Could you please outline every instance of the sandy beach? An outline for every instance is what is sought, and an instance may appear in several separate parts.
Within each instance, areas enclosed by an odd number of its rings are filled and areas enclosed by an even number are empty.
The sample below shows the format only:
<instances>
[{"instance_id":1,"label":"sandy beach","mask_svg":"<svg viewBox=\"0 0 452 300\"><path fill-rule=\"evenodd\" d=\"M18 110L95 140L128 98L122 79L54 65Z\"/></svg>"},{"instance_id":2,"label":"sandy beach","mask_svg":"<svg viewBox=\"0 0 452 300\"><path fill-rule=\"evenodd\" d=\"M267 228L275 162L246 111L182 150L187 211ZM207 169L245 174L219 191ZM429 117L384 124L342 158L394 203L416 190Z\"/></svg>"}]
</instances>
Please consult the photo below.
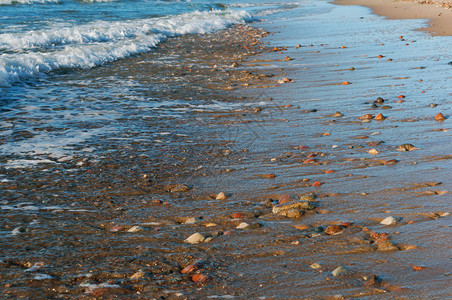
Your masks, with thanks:
<instances>
[{"instance_id":1,"label":"sandy beach","mask_svg":"<svg viewBox=\"0 0 452 300\"><path fill-rule=\"evenodd\" d=\"M407 0L403 1L385 0L339 0L334 2L335 3L341 5L362 5L371 8L374 13L393 19L429 19L429 27L421 29L435 35L444 36L448 36L452 35L452 6L451 2L445 1L413 1Z\"/></svg>"},{"instance_id":2,"label":"sandy beach","mask_svg":"<svg viewBox=\"0 0 452 300\"><path fill-rule=\"evenodd\" d=\"M42 163L32 169L13 167L19 160L15 154L2 155L1 219L3 254L0 261L1 297L7 298L98 299L444 299L452 297L450 245L452 178L451 133L452 85L450 9L409 2L371 1L337 0L338 5L323 1L309 1L266 21L237 26L212 34L171 38L151 52L93 70L64 74L67 85L75 90L95 88L84 84L97 77L97 84L115 87L115 78L134 76L133 86L109 99L122 114L113 122L125 125L121 132L107 133L80 147L80 155L56 162ZM128 92L159 99L158 106L149 108L138 96L132 103L119 101ZM415 30L427 26L426 18L432 19L431 34ZM8 120L34 121L25 112ZM95 128L100 124L85 122L79 128ZM83 99L96 104L100 96ZM378 16L358 4L371 7ZM165 64L154 58L165 57Z\"/></svg>"}]
</instances>

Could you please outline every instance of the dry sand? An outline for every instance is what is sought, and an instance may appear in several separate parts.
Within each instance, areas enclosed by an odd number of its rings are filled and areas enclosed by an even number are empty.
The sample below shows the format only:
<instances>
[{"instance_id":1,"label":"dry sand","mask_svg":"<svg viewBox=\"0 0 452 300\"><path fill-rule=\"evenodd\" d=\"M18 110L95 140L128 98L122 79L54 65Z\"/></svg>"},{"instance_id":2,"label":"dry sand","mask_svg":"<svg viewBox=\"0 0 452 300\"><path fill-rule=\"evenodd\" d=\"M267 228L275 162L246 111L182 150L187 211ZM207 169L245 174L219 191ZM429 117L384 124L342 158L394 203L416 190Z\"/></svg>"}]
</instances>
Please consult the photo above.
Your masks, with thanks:
<instances>
[{"instance_id":1,"label":"dry sand","mask_svg":"<svg viewBox=\"0 0 452 300\"><path fill-rule=\"evenodd\" d=\"M388 17L390 19L430 19L429 27L420 29L430 32L435 35L444 36L448 36L452 35L452 15L451 2L445 1L408 1L386 0L338 0L333 3L341 5L357 5L366 6L372 9L375 14Z\"/></svg>"}]
</instances>

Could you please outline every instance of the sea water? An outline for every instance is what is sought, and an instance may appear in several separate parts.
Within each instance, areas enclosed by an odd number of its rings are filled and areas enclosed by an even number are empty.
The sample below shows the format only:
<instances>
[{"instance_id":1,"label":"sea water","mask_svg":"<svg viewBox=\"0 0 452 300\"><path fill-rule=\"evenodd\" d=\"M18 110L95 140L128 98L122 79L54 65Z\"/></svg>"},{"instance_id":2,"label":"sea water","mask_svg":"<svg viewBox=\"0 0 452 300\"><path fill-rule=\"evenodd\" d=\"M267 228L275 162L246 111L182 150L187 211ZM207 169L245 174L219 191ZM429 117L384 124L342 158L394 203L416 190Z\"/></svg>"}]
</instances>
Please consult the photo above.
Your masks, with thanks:
<instances>
[{"instance_id":1,"label":"sea water","mask_svg":"<svg viewBox=\"0 0 452 300\"><path fill-rule=\"evenodd\" d=\"M54 161L71 159L77 146L100 136L117 136L116 132L124 132L124 121L114 123L132 111L122 109L134 105L136 113L146 111L147 115L179 115L185 112L179 108L187 103L187 97L176 98L167 95L182 87L175 86L172 91L168 91L169 83L160 85L138 80L143 75L136 71L134 64L144 64L142 60L134 60L137 56L155 52L155 48L171 38L190 35L196 39L196 35L215 32L237 24L252 22L279 12L292 9L299 4L284 0L277 2L257 0L247 1L230 0L219 2L203 0L180 1L144 0L129 1L123 0L0 0L0 152L4 168L29 168ZM177 57L153 55L152 60L161 66L180 63ZM95 152L96 148L85 146L82 152L87 154ZM144 89L154 90L153 95L140 93ZM192 100L191 105L206 105Z\"/></svg>"}]
</instances>

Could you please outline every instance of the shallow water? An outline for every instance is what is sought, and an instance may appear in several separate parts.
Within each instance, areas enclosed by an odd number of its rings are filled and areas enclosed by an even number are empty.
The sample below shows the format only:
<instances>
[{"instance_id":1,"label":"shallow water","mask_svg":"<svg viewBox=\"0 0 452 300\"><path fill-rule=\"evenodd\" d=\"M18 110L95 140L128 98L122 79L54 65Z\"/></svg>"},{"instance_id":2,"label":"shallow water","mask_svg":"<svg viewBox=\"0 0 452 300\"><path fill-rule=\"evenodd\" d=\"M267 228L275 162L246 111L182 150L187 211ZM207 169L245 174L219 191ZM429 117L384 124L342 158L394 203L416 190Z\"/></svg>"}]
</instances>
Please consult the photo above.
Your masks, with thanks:
<instances>
[{"instance_id":1,"label":"shallow water","mask_svg":"<svg viewBox=\"0 0 452 300\"><path fill-rule=\"evenodd\" d=\"M3 110L1 146L1 238L7 252L2 253L0 275L5 285L4 296L82 297L255 298L446 298L451 294L449 273L450 212L450 155L446 150L450 142L449 119L439 123L432 119L441 110L447 117L451 108L450 39L413 31L422 21L396 21L374 16L365 8L339 7L323 2L312 2L272 16L258 25L274 34L264 39L271 46L288 46L288 50L252 56L244 46L257 42L242 35L260 38L262 34L237 28L214 35L187 35L169 39L148 53L85 70L64 70L9 88ZM264 202L286 194L299 195L315 191L317 208L295 219L273 215ZM210 278L205 284L195 284L181 269L199 259L206 261L200 271ZM398 251L378 251L366 228L378 233L386 232ZM212 241L193 246L182 241L196 231L211 237ZM354 223L341 234L332 236L322 232L329 224ZM358 116L382 112L388 119L362 123ZM378 286L365 286L363 276L378 275L384 282ZM389 214L402 219L399 224L387 227L378 223ZM392 109L371 108L376 97L383 97ZM260 223L263 227L247 230L235 229L240 222ZM394 151L400 144L411 143L420 149L408 152ZM188 184L189 192L170 192L172 183ZM330 272L342 264L348 270L342 276L334 277ZM38 272L24 271L41 261L44 266ZM304 163L310 153L316 153L317 163ZM213 200L220 190L229 195L226 200ZM293 83L277 84L285 76L294 79ZM135 233L127 231L138 224L143 230ZM397 165L383 165L389 159L398 159ZM187 217L195 217L195 224L185 224ZM375 156L367 152L374 147L381 153ZM316 262L322 266L316 271L309 266ZM131 279L141 269L144 277ZM308 225L306 230L295 229L296 225ZM244 214L240 220L231 216L235 213ZM330 117L339 110L344 117ZM368 142L385 142L371 147ZM311 186L316 181L323 183L320 187ZM396 103L403 93L404 103ZM412 266L426 267L417 272ZM284 61L287 54L295 60Z\"/></svg>"}]
</instances>

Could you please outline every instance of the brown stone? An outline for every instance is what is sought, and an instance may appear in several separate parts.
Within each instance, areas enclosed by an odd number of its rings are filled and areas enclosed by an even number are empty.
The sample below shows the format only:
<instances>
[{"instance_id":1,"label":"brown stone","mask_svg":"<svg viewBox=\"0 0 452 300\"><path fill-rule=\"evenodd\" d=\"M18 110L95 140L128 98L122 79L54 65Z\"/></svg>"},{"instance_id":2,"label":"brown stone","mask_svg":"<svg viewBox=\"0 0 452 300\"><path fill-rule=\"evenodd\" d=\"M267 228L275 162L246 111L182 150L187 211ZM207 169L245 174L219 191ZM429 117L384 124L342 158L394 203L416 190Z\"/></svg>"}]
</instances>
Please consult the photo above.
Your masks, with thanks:
<instances>
[{"instance_id":1,"label":"brown stone","mask_svg":"<svg viewBox=\"0 0 452 300\"><path fill-rule=\"evenodd\" d=\"M340 225L331 225L327 227L324 232L329 235L334 235L342 233L344 231L344 227Z\"/></svg>"}]
</instances>

